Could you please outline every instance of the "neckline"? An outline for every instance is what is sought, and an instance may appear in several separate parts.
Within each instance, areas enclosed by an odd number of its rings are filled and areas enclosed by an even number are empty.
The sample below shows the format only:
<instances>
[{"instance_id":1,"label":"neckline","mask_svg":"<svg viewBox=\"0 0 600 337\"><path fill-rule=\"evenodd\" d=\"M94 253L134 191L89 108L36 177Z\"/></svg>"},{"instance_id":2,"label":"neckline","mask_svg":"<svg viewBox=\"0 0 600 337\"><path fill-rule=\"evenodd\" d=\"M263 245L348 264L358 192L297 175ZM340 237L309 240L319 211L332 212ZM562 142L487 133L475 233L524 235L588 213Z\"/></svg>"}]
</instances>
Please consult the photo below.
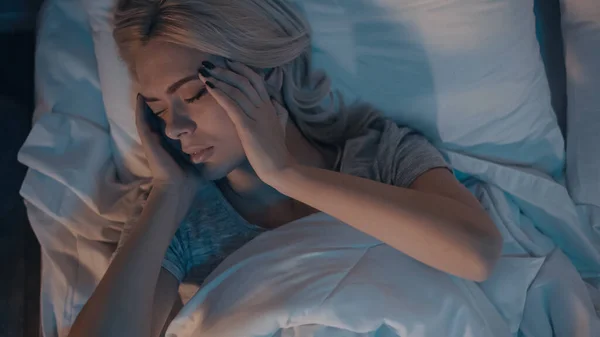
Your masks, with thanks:
<instances>
[{"instance_id":1,"label":"neckline","mask_svg":"<svg viewBox=\"0 0 600 337\"><path fill-rule=\"evenodd\" d=\"M281 225L276 228L266 228L250 222L240 215L231 204L223 194L220 189L215 182L212 182L213 186L215 189L221 202L224 206L229 214L233 214L237 219L240 222L246 227L252 230L260 232L268 232L273 230L287 225L318 214L326 214L318 210L317 212L311 213Z\"/></svg>"},{"instance_id":2,"label":"neckline","mask_svg":"<svg viewBox=\"0 0 600 337\"><path fill-rule=\"evenodd\" d=\"M237 219L240 222L246 227L255 231L265 232L269 230L268 229L250 222L240 215L225 197L218 186L217 186L216 182L212 182L213 185L221 202L224 206L229 214L233 214Z\"/></svg>"}]
</instances>

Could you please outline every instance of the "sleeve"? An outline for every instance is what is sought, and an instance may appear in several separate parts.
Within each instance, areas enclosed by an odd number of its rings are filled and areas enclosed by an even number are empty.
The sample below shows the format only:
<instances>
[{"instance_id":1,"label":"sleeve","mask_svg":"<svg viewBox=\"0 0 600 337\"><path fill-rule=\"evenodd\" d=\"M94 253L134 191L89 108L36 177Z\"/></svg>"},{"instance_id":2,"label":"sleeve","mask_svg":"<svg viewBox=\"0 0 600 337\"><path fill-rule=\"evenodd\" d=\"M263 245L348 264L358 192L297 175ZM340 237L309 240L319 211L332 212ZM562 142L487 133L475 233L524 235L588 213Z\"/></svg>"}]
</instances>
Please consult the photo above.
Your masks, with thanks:
<instances>
[{"instance_id":1,"label":"sleeve","mask_svg":"<svg viewBox=\"0 0 600 337\"><path fill-rule=\"evenodd\" d=\"M385 173L390 177L391 184L401 187L409 187L419 176L428 171L435 168L445 168L451 171L451 169L438 149L429 142L423 135L412 129L407 127L399 127L392 123L386 130L384 136L386 140L382 144L388 144L391 146L378 153L384 158L380 160L390 171Z\"/></svg>"},{"instance_id":2,"label":"sleeve","mask_svg":"<svg viewBox=\"0 0 600 337\"><path fill-rule=\"evenodd\" d=\"M188 241L185 237L185 226L180 226L176 232L167 250L164 258L162 262L162 267L168 271L181 283L189 271L190 265Z\"/></svg>"}]
</instances>

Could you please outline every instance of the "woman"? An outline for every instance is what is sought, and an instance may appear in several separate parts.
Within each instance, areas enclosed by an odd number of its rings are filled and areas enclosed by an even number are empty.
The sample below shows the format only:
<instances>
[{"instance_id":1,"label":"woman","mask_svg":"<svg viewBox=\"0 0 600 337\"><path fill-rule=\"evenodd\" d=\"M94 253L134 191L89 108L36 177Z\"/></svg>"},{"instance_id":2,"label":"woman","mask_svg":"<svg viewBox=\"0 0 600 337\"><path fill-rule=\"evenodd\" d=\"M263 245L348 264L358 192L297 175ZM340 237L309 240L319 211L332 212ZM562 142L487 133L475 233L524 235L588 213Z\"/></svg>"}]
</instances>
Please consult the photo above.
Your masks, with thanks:
<instances>
[{"instance_id":1,"label":"woman","mask_svg":"<svg viewBox=\"0 0 600 337\"><path fill-rule=\"evenodd\" d=\"M73 326L70 336L144 336L161 334L177 295L178 285L192 270L204 277L229 254L262 232L317 212L325 212L430 266L463 278L480 281L488 277L500 252L501 238L495 226L473 196L455 180L438 151L421 136L408 128L398 127L362 103L345 107L331 94L327 77L311 71L309 26L285 0L123 0L118 5L114 35L121 54L140 87L136 119L139 132L154 178L153 188L142 212L93 295L84 307ZM160 130L149 126L154 118L162 120L165 136L178 142L188 163L178 164L162 145Z\"/></svg>"}]
</instances>

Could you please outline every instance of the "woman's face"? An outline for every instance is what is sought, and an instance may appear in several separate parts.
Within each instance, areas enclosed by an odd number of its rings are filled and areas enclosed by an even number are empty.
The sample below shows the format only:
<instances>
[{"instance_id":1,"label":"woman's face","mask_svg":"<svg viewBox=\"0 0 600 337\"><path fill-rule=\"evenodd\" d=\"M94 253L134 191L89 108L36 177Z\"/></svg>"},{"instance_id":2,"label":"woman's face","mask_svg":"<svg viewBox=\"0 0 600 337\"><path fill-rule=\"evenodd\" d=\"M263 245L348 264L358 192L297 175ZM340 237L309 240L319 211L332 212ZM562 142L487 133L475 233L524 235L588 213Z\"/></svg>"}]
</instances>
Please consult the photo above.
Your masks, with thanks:
<instances>
[{"instance_id":1,"label":"woman's face","mask_svg":"<svg viewBox=\"0 0 600 337\"><path fill-rule=\"evenodd\" d=\"M194 162L207 179L214 180L222 178L245 161L245 154L234 126L226 112L206 90L204 84L197 75L203 61L209 61L218 66L225 64L221 59L192 49L170 44L149 42L136 58L135 65L141 92L151 110L163 120L166 127L165 132L168 137L180 141L183 151L189 154L196 152L198 160Z\"/></svg>"}]
</instances>

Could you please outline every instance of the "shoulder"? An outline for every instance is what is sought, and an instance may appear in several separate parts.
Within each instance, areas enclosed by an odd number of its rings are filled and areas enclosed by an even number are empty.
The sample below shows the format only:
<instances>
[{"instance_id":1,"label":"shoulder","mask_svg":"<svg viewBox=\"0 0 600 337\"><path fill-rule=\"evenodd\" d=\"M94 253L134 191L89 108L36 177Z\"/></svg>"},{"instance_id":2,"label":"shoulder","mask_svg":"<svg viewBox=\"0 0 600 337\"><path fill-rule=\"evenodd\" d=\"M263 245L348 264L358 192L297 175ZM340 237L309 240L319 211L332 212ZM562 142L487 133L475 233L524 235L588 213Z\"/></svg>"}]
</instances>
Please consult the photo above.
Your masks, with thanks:
<instances>
[{"instance_id":1,"label":"shoulder","mask_svg":"<svg viewBox=\"0 0 600 337\"><path fill-rule=\"evenodd\" d=\"M433 168L448 166L439 150L421 133L409 127L398 125L390 119L381 116L372 120L359 136L347 140L342 153L339 166L340 172L354 175L392 185L407 187L421 174Z\"/></svg>"},{"instance_id":2,"label":"shoulder","mask_svg":"<svg viewBox=\"0 0 600 337\"><path fill-rule=\"evenodd\" d=\"M244 243L258 235L261 232L245 222L231 207L224 198L215 183L209 182L198 191L195 199L183 220L180 224L171 242L166 259L181 266L185 270L179 275L186 274L191 267L211 265L221 257L225 256L232 250L240 247Z\"/></svg>"},{"instance_id":3,"label":"shoulder","mask_svg":"<svg viewBox=\"0 0 600 337\"><path fill-rule=\"evenodd\" d=\"M245 237L259 231L259 228L248 223L235 211L222 194L219 188L213 182L209 182L199 190L185 218L180 225L178 230L186 239L201 243L200 246L209 247L225 240L229 240L238 237Z\"/></svg>"}]
</instances>

